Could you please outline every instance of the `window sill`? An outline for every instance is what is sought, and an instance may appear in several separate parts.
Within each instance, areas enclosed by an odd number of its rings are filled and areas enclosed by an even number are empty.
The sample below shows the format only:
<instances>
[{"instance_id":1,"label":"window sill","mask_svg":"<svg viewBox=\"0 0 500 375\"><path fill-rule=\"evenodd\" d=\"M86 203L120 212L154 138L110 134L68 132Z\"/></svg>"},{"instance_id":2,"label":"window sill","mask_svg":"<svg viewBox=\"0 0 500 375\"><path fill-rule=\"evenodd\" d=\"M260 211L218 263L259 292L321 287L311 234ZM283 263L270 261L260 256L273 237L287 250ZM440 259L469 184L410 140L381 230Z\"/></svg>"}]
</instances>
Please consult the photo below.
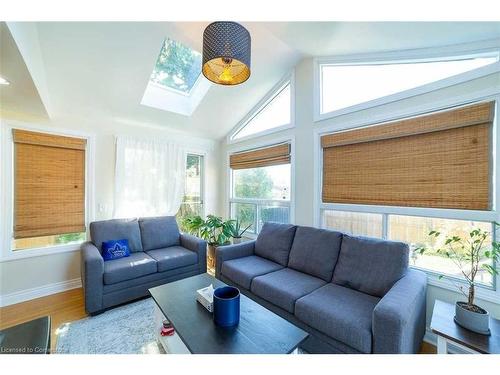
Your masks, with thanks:
<instances>
[{"instance_id":1,"label":"window sill","mask_svg":"<svg viewBox=\"0 0 500 375\"><path fill-rule=\"evenodd\" d=\"M82 243L73 243L71 244L60 245L40 248L25 249L21 250L10 250L0 258L0 263L9 262L24 259L42 256L52 255L71 252L79 251Z\"/></svg>"}]
</instances>

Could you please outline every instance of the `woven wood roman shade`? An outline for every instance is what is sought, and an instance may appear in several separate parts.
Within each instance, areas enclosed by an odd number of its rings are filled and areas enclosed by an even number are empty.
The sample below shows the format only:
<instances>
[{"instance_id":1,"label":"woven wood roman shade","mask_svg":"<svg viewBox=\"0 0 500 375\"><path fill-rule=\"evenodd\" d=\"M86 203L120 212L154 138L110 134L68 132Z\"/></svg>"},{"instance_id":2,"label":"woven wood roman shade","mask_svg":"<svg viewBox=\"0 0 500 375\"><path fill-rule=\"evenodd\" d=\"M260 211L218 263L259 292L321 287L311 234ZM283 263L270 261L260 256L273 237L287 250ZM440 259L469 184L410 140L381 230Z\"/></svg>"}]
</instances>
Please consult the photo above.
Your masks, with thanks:
<instances>
[{"instance_id":1,"label":"woven wood roman shade","mask_svg":"<svg viewBox=\"0 0 500 375\"><path fill-rule=\"evenodd\" d=\"M323 150L323 173L322 200L326 203L339 203L481 210L491 210L491 139L494 110L494 102L485 102L428 114L421 116L359 129L321 136L321 143Z\"/></svg>"},{"instance_id":2,"label":"woven wood roman shade","mask_svg":"<svg viewBox=\"0 0 500 375\"><path fill-rule=\"evenodd\" d=\"M81 232L85 232L85 156L86 140L77 138L60 136L13 129L14 151L14 239Z\"/></svg>"},{"instance_id":3,"label":"woven wood roman shade","mask_svg":"<svg viewBox=\"0 0 500 375\"><path fill-rule=\"evenodd\" d=\"M284 164L290 163L290 144L286 143L259 149L239 153L230 155L230 168L235 169L244 169L261 167Z\"/></svg>"}]
</instances>

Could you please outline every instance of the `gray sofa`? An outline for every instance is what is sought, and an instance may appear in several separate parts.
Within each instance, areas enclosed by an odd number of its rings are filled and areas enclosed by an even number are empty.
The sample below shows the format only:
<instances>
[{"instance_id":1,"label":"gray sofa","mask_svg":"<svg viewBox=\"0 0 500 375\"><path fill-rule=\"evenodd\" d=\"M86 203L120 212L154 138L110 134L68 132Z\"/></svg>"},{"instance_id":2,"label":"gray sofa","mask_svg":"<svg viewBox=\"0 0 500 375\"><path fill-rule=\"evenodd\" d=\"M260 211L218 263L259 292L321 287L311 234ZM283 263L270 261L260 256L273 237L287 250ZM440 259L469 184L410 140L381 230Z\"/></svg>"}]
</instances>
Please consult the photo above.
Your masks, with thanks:
<instances>
[{"instance_id":1,"label":"gray sofa","mask_svg":"<svg viewBox=\"0 0 500 375\"><path fill-rule=\"evenodd\" d=\"M333 231L300 226L265 223L257 239L239 244L220 247L216 250L216 277L228 284L238 287L244 294L310 333L309 338L302 344L302 348L311 353L417 353L425 332L426 274L408 267L409 247L404 243L361 237L355 237Z\"/></svg>"},{"instance_id":2,"label":"gray sofa","mask_svg":"<svg viewBox=\"0 0 500 375\"><path fill-rule=\"evenodd\" d=\"M190 235L180 233L174 216L131 219L118 219L94 222L90 224L90 231L91 241L81 245L81 274L85 297L85 309L90 314L95 314L113 306L148 295L148 289L155 286L206 272L206 241ZM102 241L128 239L131 252L129 257L105 261L101 255Z\"/></svg>"}]
</instances>

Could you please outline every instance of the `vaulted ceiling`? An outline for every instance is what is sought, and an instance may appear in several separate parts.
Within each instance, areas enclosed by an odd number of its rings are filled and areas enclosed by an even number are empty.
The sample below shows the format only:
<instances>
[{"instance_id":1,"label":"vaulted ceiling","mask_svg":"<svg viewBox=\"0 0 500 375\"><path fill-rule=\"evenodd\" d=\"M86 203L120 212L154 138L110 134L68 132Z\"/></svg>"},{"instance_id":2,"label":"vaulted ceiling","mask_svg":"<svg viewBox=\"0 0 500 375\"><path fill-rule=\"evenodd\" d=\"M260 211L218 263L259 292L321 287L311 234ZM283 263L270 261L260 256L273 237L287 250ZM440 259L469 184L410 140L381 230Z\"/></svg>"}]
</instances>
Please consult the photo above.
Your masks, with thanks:
<instances>
[{"instance_id":1,"label":"vaulted ceiling","mask_svg":"<svg viewBox=\"0 0 500 375\"><path fill-rule=\"evenodd\" d=\"M142 125L150 124L209 138L218 139L226 135L243 116L286 74L304 57L410 49L470 42L500 37L500 23L356 23L332 22L244 23L252 35L252 76L246 83L234 87L212 86L193 114L189 117L144 106L140 103L164 38L169 37L201 52L202 47L202 35L206 22L42 22L38 23L8 23L25 64L17 64L21 78L12 79L12 87L29 78L36 88L31 87L31 93L38 103L24 104L44 113L42 105L51 118L64 117L107 119L114 121ZM8 31L2 23L2 56L0 74L14 77L12 62L9 66L3 61L16 52L12 48L7 52L4 48L4 34ZM2 106L7 110L13 101L9 93L2 89Z\"/></svg>"}]
</instances>

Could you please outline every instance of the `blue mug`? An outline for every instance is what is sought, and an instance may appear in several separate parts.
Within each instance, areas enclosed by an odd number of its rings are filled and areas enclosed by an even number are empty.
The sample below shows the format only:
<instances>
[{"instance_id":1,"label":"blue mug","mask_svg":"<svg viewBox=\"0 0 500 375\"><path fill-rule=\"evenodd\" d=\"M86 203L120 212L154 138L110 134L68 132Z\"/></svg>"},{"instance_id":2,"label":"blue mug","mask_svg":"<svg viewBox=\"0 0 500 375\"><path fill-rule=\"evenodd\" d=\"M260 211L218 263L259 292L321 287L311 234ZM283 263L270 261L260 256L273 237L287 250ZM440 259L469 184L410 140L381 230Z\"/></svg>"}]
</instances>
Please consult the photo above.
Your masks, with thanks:
<instances>
[{"instance_id":1,"label":"blue mug","mask_svg":"<svg viewBox=\"0 0 500 375\"><path fill-rule=\"evenodd\" d=\"M214 290L213 299L213 316L215 324L222 327L229 327L237 325L239 323L240 315L240 292L237 288L230 286L223 286L225 287L220 287Z\"/></svg>"}]
</instances>

